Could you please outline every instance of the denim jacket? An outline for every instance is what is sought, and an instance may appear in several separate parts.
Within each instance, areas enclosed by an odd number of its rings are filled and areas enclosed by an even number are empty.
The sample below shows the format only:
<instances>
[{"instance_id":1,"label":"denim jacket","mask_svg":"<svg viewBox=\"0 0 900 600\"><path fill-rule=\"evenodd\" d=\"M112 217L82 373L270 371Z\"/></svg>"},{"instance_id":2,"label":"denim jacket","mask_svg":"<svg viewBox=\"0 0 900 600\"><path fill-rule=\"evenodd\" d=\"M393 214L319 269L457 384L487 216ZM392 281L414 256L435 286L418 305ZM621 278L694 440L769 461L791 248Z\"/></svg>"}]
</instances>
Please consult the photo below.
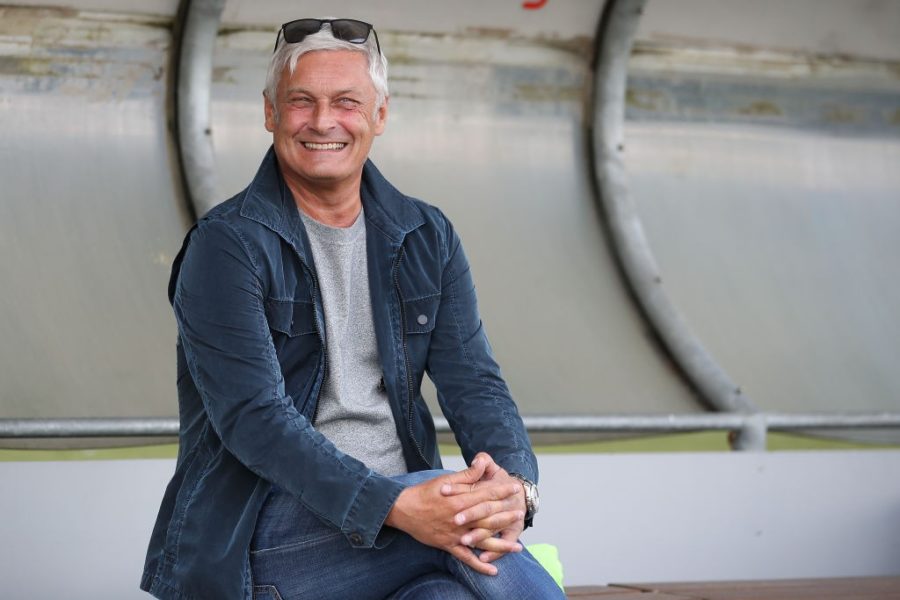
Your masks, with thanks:
<instances>
[{"instance_id":1,"label":"denim jacket","mask_svg":"<svg viewBox=\"0 0 900 600\"><path fill-rule=\"evenodd\" d=\"M141 588L162 599L251 598L249 547L259 511L273 483L297 497L310 510L342 532L354 548L382 547L397 532L382 524L403 487L338 450L314 428L318 397L327 371L323 307L308 241L297 207L280 174L271 148L251 184L241 193L213 209L191 229L174 263L168 292L178 324L177 366L180 430L176 471L166 490L149 546ZM388 183L370 161L364 165L361 193L364 209L371 304L384 383L409 471L441 467L434 425L419 388L426 370L437 387L439 402L468 463L478 451L487 451L504 469L537 481L537 465L524 426L493 357L478 314L473 280L457 234L440 210L405 196Z\"/></svg>"}]
</instances>

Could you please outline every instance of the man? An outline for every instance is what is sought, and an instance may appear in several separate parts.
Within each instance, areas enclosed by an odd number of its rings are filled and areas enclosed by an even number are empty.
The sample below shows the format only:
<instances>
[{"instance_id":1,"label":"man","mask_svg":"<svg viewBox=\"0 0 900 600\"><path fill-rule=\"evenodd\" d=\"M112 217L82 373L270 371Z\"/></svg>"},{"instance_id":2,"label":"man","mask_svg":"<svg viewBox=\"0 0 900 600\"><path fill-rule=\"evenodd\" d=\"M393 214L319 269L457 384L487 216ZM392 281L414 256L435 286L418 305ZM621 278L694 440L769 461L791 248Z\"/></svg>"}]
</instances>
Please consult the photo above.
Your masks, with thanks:
<instances>
[{"instance_id":1,"label":"man","mask_svg":"<svg viewBox=\"0 0 900 600\"><path fill-rule=\"evenodd\" d=\"M169 291L179 329L178 380L181 432L176 472L166 492L151 540L141 587L160 598L561 598L559 589L516 540L537 508L537 465L524 427L493 357L479 319L469 267L455 232L440 210L399 194L367 159L373 139L384 131L388 112L386 62L372 26L358 21L303 19L285 24L279 32L264 95L265 125L274 143L249 187L211 211L192 228L174 264ZM435 382L442 408L471 467L456 474L441 470L433 422L419 392L425 370Z\"/></svg>"}]
</instances>

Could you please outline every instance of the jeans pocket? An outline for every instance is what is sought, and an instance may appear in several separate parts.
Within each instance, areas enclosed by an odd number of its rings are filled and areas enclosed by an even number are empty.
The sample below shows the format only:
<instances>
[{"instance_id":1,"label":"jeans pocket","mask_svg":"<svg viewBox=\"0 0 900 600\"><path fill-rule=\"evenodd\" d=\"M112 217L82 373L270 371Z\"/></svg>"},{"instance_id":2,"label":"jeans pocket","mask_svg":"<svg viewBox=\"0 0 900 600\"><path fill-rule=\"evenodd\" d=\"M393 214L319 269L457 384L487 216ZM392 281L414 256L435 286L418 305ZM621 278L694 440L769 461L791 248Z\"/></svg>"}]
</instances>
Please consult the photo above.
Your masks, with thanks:
<instances>
[{"instance_id":1,"label":"jeans pocket","mask_svg":"<svg viewBox=\"0 0 900 600\"><path fill-rule=\"evenodd\" d=\"M282 600L282 598L275 586L269 585L258 585L253 587L253 600Z\"/></svg>"}]
</instances>

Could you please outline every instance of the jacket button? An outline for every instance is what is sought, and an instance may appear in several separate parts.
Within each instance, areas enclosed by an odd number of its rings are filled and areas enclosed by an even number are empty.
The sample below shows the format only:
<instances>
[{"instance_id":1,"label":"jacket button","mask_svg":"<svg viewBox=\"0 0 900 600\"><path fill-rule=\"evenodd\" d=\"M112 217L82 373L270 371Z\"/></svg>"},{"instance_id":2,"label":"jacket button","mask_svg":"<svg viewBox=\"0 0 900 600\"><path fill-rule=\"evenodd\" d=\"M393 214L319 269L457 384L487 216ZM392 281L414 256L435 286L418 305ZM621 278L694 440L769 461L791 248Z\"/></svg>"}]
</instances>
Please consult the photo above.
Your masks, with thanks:
<instances>
[{"instance_id":1,"label":"jacket button","mask_svg":"<svg viewBox=\"0 0 900 600\"><path fill-rule=\"evenodd\" d=\"M358 546L363 544L363 539L361 535L357 533L352 533L349 537L350 542L354 545Z\"/></svg>"},{"instance_id":2,"label":"jacket button","mask_svg":"<svg viewBox=\"0 0 900 600\"><path fill-rule=\"evenodd\" d=\"M428 322L428 318L425 314L420 314L417 319L417 322L421 325L426 325Z\"/></svg>"}]
</instances>

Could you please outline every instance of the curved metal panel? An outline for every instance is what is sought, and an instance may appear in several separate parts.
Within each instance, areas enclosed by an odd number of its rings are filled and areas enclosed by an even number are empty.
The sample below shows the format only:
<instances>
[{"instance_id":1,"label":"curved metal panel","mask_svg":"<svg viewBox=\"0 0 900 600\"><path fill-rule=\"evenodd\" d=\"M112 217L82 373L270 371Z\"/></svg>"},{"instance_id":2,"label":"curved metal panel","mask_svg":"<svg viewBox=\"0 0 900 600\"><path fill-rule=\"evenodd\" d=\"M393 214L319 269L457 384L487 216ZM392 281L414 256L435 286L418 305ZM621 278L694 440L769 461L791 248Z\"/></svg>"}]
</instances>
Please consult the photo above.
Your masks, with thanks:
<instances>
[{"instance_id":1,"label":"curved metal panel","mask_svg":"<svg viewBox=\"0 0 900 600\"><path fill-rule=\"evenodd\" d=\"M176 329L164 294L170 265L189 220L178 201L170 157L164 97L170 39L169 20L154 17L104 15L67 10L4 7L0 9L0 181L0 279L4 288L0 300L0 409L3 417L172 415L175 411L173 344Z\"/></svg>"},{"instance_id":2,"label":"curved metal panel","mask_svg":"<svg viewBox=\"0 0 900 600\"><path fill-rule=\"evenodd\" d=\"M752 15L724 11L719 2L690 2L691 7L709 16L703 29L687 23L670 2L650 3L629 67L625 132L629 141L627 157L632 194L674 301L723 366L736 376L763 410L896 410L900 404L900 323L895 315L900 302L900 235L900 62L900 37L883 35L886 22L897 23L897 3L831 2L763 3ZM671 23L671 33L661 34L660 24Z\"/></svg>"},{"instance_id":3,"label":"curved metal panel","mask_svg":"<svg viewBox=\"0 0 900 600\"><path fill-rule=\"evenodd\" d=\"M516 5L479 4L482 15L458 9L457 4L418 6L413 14L354 3L352 14L375 23L390 64L391 96L387 130L374 145L373 158L389 179L405 192L441 206L460 231L478 283L480 308L496 353L520 407L526 414L629 412L687 412L698 407L693 391L685 384L646 327L623 285L607 242L593 197L585 147L585 98L590 79L591 32L602 8L595 2L548 3L546 21ZM277 23L299 16L293 4L268 5L269 26L229 21L229 15L244 15L250 3L228 2L215 56L212 106L219 198L225 198L246 186L272 138L264 129L261 91ZM321 2L304 6L304 14L348 14ZM437 31L410 31L414 20L430 22ZM491 24L491 29L473 27L480 22Z\"/></svg>"},{"instance_id":4,"label":"curved metal panel","mask_svg":"<svg viewBox=\"0 0 900 600\"><path fill-rule=\"evenodd\" d=\"M648 318L665 343L675 360L713 408L725 411L751 411L755 408L709 354L691 331L666 294L657 265L644 233L639 215L629 197L627 177L623 163L626 70L633 40L645 2L641 0L610 0L598 36L598 55L596 60L595 103L592 140L599 197L607 217L617 253L630 285Z\"/></svg>"}]
</instances>

